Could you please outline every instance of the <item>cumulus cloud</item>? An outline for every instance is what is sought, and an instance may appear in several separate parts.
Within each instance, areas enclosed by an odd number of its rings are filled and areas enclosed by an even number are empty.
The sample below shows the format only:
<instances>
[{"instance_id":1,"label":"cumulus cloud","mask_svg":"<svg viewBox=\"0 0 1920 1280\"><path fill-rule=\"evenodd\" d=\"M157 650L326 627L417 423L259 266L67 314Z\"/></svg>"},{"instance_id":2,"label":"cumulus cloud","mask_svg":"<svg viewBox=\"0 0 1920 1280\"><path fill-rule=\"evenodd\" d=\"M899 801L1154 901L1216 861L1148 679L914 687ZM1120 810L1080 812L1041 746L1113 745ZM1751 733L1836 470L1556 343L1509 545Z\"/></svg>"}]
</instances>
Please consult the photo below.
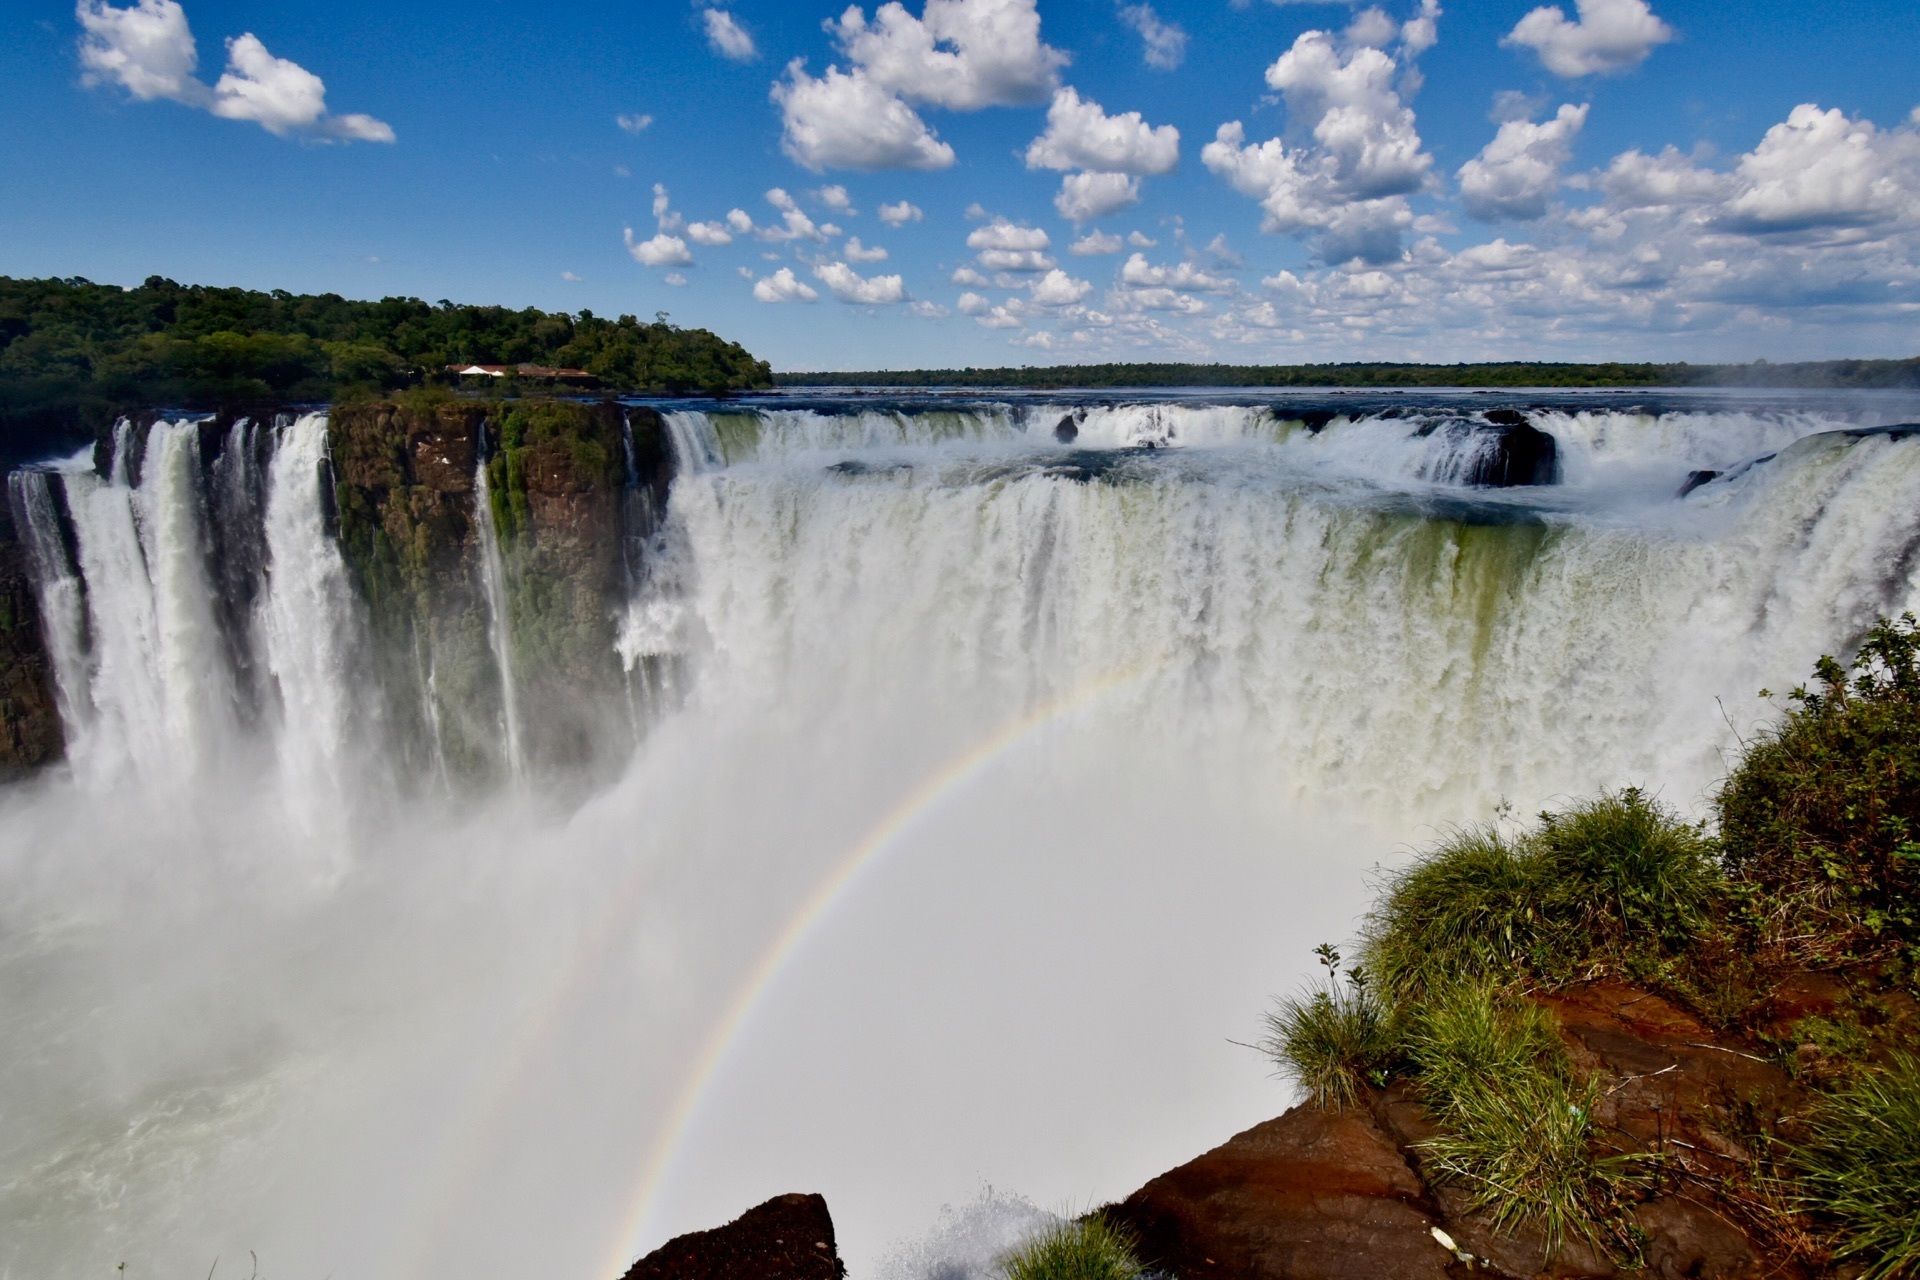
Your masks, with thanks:
<instances>
[{"instance_id":1,"label":"cumulus cloud","mask_svg":"<svg viewBox=\"0 0 1920 1280\"><path fill-rule=\"evenodd\" d=\"M661 183L656 182L653 186L652 211L659 229L664 232L676 232L684 225L684 218L672 211L669 190Z\"/></svg>"},{"instance_id":2,"label":"cumulus cloud","mask_svg":"<svg viewBox=\"0 0 1920 1280\"><path fill-rule=\"evenodd\" d=\"M169 100L202 109L222 118L257 123L278 137L299 136L316 140L394 142L395 133L389 124L362 113L332 114L327 111L323 80L291 60L275 57L258 37L248 32L226 41L228 61L220 78L210 87L196 78L198 48L178 0L140 0L131 8L116 8L100 0L80 0L75 12L83 31L78 51L86 85L117 84L138 100Z\"/></svg>"},{"instance_id":3,"label":"cumulus cloud","mask_svg":"<svg viewBox=\"0 0 1920 1280\"><path fill-rule=\"evenodd\" d=\"M1185 29L1161 19L1149 3L1130 4L1120 3L1119 10L1121 20L1140 35L1143 43L1143 58L1146 65L1155 69L1170 70L1178 68L1185 59L1189 37Z\"/></svg>"},{"instance_id":4,"label":"cumulus cloud","mask_svg":"<svg viewBox=\"0 0 1920 1280\"><path fill-rule=\"evenodd\" d=\"M619 128L631 134L640 134L649 128L654 121L654 117L650 114L638 113L618 114L614 119Z\"/></svg>"},{"instance_id":5,"label":"cumulus cloud","mask_svg":"<svg viewBox=\"0 0 1920 1280\"><path fill-rule=\"evenodd\" d=\"M652 268L687 266L693 264L693 258L685 241L664 231L647 240L639 240L631 227L624 228L624 239L628 253L641 265Z\"/></svg>"},{"instance_id":6,"label":"cumulus cloud","mask_svg":"<svg viewBox=\"0 0 1920 1280\"><path fill-rule=\"evenodd\" d=\"M1002 217L996 217L989 223L979 227L969 234L966 245L976 253L976 261L988 270L1018 273L1047 271L1057 265L1045 252L1051 245L1050 237L1044 229L1019 226ZM955 283L961 282L956 274Z\"/></svg>"},{"instance_id":7,"label":"cumulus cloud","mask_svg":"<svg viewBox=\"0 0 1920 1280\"><path fill-rule=\"evenodd\" d=\"M736 235L744 235L752 233L755 229L751 216L739 208L730 209L726 217L726 228Z\"/></svg>"},{"instance_id":8,"label":"cumulus cloud","mask_svg":"<svg viewBox=\"0 0 1920 1280\"><path fill-rule=\"evenodd\" d=\"M1166 174L1177 165L1179 132L1173 125L1150 127L1138 111L1109 116L1097 102L1082 99L1073 87L1064 87L1055 94L1049 107L1046 130L1029 145L1025 158L1028 168L1077 169L1138 175Z\"/></svg>"},{"instance_id":9,"label":"cumulus cloud","mask_svg":"<svg viewBox=\"0 0 1920 1280\"><path fill-rule=\"evenodd\" d=\"M699 245L713 247L731 244L735 237L727 225L718 221L693 222L686 227L687 238Z\"/></svg>"},{"instance_id":10,"label":"cumulus cloud","mask_svg":"<svg viewBox=\"0 0 1920 1280\"><path fill-rule=\"evenodd\" d=\"M1127 238L1127 245L1136 248L1150 248L1158 246L1157 240L1136 229L1130 232Z\"/></svg>"},{"instance_id":11,"label":"cumulus cloud","mask_svg":"<svg viewBox=\"0 0 1920 1280\"><path fill-rule=\"evenodd\" d=\"M1528 12L1502 41L1502 45L1532 48L1548 71L1564 78L1623 72L1641 64L1655 47L1675 39L1674 29L1654 14L1646 0L1576 0L1577 19L1569 19L1560 5L1543 6Z\"/></svg>"},{"instance_id":12,"label":"cumulus cloud","mask_svg":"<svg viewBox=\"0 0 1920 1280\"><path fill-rule=\"evenodd\" d=\"M886 260L890 254L884 246L864 246L859 237L855 236L849 239L844 248L845 255L849 261L857 263L874 263Z\"/></svg>"},{"instance_id":13,"label":"cumulus cloud","mask_svg":"<svg viewBox=\"0 0 1920 1280\"><path fill-rule=\"evenodd\" d=\"M1074 278L1055 267L1035 281L1031 288L1031 297L1035 304L1046 307L1065 307L1081 302L1094 288L1090 282Z\"/></svg>"},{"instance_id":14,"label":"cumulus cloud","mask_svg":"<svg viewBox=\"0 0 1920 1280\"><path fill-rule=\"evenodd\" d=\"M1275 233L1312 234L1318 255L1331 262L1355 257L1376 263L1397 257L1413 217L1404 197L1426 185L1432 162L1418 134L1414 113L1402 101L1395 83L1397 60L1381 49L1363 46L1343 49L1327 31L1307 31L1266 72L1266 83L1281 95L1287 109L1288 135L1249 145L1241 121L1224 123L1202 153L1203 163L1239 191L1258 200L1264 212L1263 229Z\"/></svg>"},{"instance_id":15,"label":"cumulus cloud","mask_svg":"<svg viewBox=\"0 0 1920 1280\"><path fill-rule=\"evenodd\" d=\"M1209 274L1187 261L1170 267L1151 264L1143 254L1135 252L1123 265L1119 278L1123 284L1137 288L1162 288L1180 292L1231 292L1237 287L1231 279Z\"/></svg>"},{"instance_id":16,"label":"cumulus cloud","mask_svg":"<svg viewBox=\"0 0 1920 1280\"><path fill-rule=\"evenodd\" d=\"M1696 166L1692 159L1669 145L1656 155L1649 156L1636 149L1617 155L1599 178L1599 186L1614 207L1625 209L1652 208L1692 204L1712 199L1726 187L1727 181L1723 175Z\"/></svg>"},{"instance_id":17,"label":"cumulus cloud","mask_svg":"<svg viewBox=\"0 0 1920 1280\"><path fill-rule=\"evenodd\" d=\"M710 48L717 54L730 60L743 62L752 61L760 55L752 34L742 26L727 9L709 6L702 13L703 26Z\"/></svg>"},{"instance_id":18,"label":"cumulus cloud","mask_svg":"<svg viewBox=\"0 0 1920 1280\"><path fill-rule=\"evenodd\" d=\"M955 270L950 279L953 284L977 288L988 286L989 280L982 273L970 266L964 266Z\"/></svg>"},{"instance_id":19,"label":"cumulus cloud","mask_svg":"<svg viewBox=\"0 0 1920 1280\"><path fill-rule=\"evenodd\" d=\"M853 208L850 195L844 185L832 184L813 191L814 198L825 207L847 216L857 216L858 210Z\"/></svg>"},{"instance_id":20,"label":"cumulus cloud","mask_svg":"<svg viewBox=\"0 0 1920 1280\"><path fill-rule=\"evenodd\" d=\"M1850 119L1843 111L1804 104L1794 107L1787 120L1770 128L1757 148L1740 159L1734 174L1740 190L1725 205L1721 222L1732 229L1758 233L1789 232L1830 227L1857 227L1883 222L1910 210L1920 194L1920 134L1910 127L1881 133L1871 121Z\"/></svg>"},{"instance_id":21,"label":"cumulus cloud","mask_svg":"<svg viewBox=\"0 0 1920 1280\"><path fill-rule=\"evenodd\" d=\"M880 205L878 215L881 221L889 226L898 227L923 220L925 212L910 202L903 200L896 203Z\"/></svg>"},{"instance_id":22,"label":"cumulus cloud","mask_svg":"<svg viewBox=\"0 0 1920 1280\"><path fill-rule=\"evenodd\" d=\"M864 170L909 169L944 169L955 164L955 153L902 98L875 82L859 67L850 73L831 66L820 79L808 75L800 58L788 65L785 78L775 83L771 96L783 113L782 150L797 163L817 173L829 168Z\"/></svg>"},{"instance_id":23,"label":"cumulus cloud","mask_svg":"<svg viewBox=\"0 0 1920 1280\"><path fill-rule=\"evenodd\" d=\"M1092 230L1068 246L1069 253L1080 256L1089 256L1119 253L1123 247L1123 240L1117 235Z\"/></svg>"},{"instance_id":24,"label":"cumulus cloud","mask_svg":"<svg viewBox=\"0 0 1920 1280\"><path fill-rule=\"evenodd\" d=\"M843 302L867 305L883 305L903 302L906 297L903 278L898 274L862 278L844 261L817 264L813 269L813 275L827 286Z\"/></svg>"},{"instance_id":25,"label":"cumulus cloud","mask_svg":"<svg viewBox=\"0 0 1920 1280\"><path fill-rule=\"evenodd\" d=\"M1060 190L1054 200L1055 207L1062 216L1077 225L1096 220L1138 203L1140 196L1140 179L1122 173L1080 172L1063 176Z\"/></svg>"},{"instance_id":26,"label":"cumulus cloud","mask_svg":"<svg viewBox=\"0 0 1920 1280\"><path fill-rule=\"evenodd\" d=\"M870 20L857 4L827 24L845 54L875 85L913 101L959 110L974 110L991 106L1026 106L1045 101L1057 82L1057 71L1068 61L1066 55L1042 43L1036 0L926 0L922 17L915 18L903 4L893 1L879 6Z\"/></svg>"},{"instance_id":27,"label":"cumulus cloud","mask_svg":"<svg viewBox=\"0 0 1920 1280\"><path fill-rule=\"evenodd\" d=\"M1560 185L1562 170L1570 158L1573 141L1585 123L1590 108L1584 105L1562 105L1553 118L1537 124L1524 119L1503 122L1492 141L1457 171L1461 192L1468 214L1486 220L1510 219L1531 220L1544 216Z\"/></svg>"},{"instance_id":28,"label":"cumulus cloud","mask_svg":"<svg viewBox=\"0 0 1920 1280\"><path fill-rule=\"evenodd\" d=\"M791 268L783 266L768 276L756 281L752 291L756 300L765 303L811 302L819 298L818 291L797 278Z\"/></svg>"}]
</instances>

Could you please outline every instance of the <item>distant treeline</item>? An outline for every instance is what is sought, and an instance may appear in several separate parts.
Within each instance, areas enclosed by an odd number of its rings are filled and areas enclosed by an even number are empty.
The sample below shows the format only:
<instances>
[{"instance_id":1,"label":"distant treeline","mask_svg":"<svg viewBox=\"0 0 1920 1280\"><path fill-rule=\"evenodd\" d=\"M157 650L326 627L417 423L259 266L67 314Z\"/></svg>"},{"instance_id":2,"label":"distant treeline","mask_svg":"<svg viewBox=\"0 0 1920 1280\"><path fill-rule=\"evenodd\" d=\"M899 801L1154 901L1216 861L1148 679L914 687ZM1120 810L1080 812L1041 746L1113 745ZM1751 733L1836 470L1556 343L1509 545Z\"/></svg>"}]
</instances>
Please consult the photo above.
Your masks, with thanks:
<instances>
[{"instance_id":1,"label":"distant treeline","mask_svg":"<svg viewBox=\"0 0 1920 1280\"><path fill-rule=\"evenodd\" d=\"M78 279L0 280L0 458L32 446L34 437L67 435L131 407L214 409L280 402L330 401L442 380L449 364L534 364L585 369L608 391L635 393L724 393L772 386L769 365L710 332L622 316L618 319L399 298L375 301L179 284L155 276L130 289Z\"/></svg>"},{"instance_id":2,"label":"distant treeline","mask_svg":"<svg viewBox=\"0 0 1920 1280\"><path fill-rule=\"evenodd\" d=\"M1097 388L1202 386L1244 388L1342 387L1380 388L1467 387L1609 387L1920 388L1920 358L1722 365L1602 363L1591 364L1518 362L1463 364L1339 363L1271 366L1212 364L1147 363L827 373L784 372L776 376L781 386Z\"/></svg>"}]
</instances>

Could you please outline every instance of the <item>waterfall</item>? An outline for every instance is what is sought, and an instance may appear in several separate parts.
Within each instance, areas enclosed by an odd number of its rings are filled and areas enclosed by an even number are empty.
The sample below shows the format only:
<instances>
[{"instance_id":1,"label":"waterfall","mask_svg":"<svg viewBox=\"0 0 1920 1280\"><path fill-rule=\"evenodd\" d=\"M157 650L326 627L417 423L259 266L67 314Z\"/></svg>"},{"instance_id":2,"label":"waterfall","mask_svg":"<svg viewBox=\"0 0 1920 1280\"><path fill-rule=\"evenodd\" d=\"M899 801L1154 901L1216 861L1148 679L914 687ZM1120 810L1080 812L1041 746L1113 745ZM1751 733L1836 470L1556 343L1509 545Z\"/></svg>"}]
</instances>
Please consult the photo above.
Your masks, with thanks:
<instances>
[{"instance_id":1,"label":"waterfall","mask_svg":"<svg viewBox=\"0 0 1920 1280\"><path fill-rule=\"evenodd\" d=\"M485 456L374 528L343 499L333 520L325 417L217 431L203 423L119 424L105 476L80 457L10 478L71 746L72 770L8 790L0 807L0 1075L10 1127L0 1164L0 1274L81 1280L113 1269L176 1275L257 1248L263 1266L362 1277L608 1275L666 1235L726 1219L779 1183L823 1190L855 1269L891 1280L886 1250L989 1182L1047 1205L1104 1201L1289 1104L1261 1057L1240 1050L1273 996L1310 976L1312 945L1349 936L1377 872L1445 826L1633 782L1700 816L1739 736L1775 722L1758 689L1791 687L1880 615L1920 606L1920 439L1850 430L1920 418L1912 397L1568 393L1524 410L1558 447L1558 484L1472 488L1506 399L1464 393L768 398L663 412L675 472L664 504L642 489L630 437L617 648L643 728L573 790L525 759L548 689L536 582L495 514ZM334 524L354 549L432 521L445 559L401 563L444 599L445 615L370 613L386 583L348 573ZM379 723L384 698L424 704L431 753ZM477 789L496 749L523 784Z\"/></svg>"},{"instance_id":2,"label":"waterfall","mask_svg":"<svg viewBox=\"0 0 1920 1280\"><path fill-rule=\"evenodd\" d=\"M525 772L525 757L521 734L520 711L514 677L511 624L505 566L493 512L485 431L481 430L474 483L475 501L475 521L479 536L481 581L489 619L488 634L492 657L498 676L501 705L502 751L510 776L518 780Z\"/></svg>"},{"instance_id":3,"label":"waterfall","mask_svg":"<svg viewBox=\"0 0 1920 1280\"><path fill-rule=\"evenodd\" d=\"M363 658L354 633L355 607L345 564L326 527L323 500L327 451L327 415L311 412L287 426L273 455L268 478L263 532L269 566L258 626L264 638L265 664L277 687L280 707L279 765L287 781L287 793L305 801L312 819L345 799L344 767L350 757L354 683L362 677Z\"/></svg>"}]
</instances>

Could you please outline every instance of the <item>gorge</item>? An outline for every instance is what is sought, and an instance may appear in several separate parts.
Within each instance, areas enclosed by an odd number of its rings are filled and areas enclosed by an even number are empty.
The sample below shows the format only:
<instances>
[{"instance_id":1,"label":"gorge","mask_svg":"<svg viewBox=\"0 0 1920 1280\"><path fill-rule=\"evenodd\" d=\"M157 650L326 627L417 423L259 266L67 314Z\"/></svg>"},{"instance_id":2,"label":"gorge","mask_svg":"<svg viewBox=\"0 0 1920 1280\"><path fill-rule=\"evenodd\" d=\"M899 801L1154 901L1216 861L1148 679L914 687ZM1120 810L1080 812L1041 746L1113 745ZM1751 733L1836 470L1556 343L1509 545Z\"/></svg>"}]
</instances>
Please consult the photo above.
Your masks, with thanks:
<instances>
[{"instance_id":1,"label":"gorge","mask_svg":"<svg viewBox=\"0 0 1920 1280\"><path fill-rule=\"evenodd\" d=\"M1725 748L1774 714L1754 693L1787 685L1880 617L1920 605L1920 403L1910 392L843 393L802 390L734 401L489 401L421 395L235 418L127 417L89 450L12 471L0 561L0 760L23 776L0 795L0 990L7 994L11 1131L0 1153L0 1275L174 1274L256 1249L265 1264L326 1274L617 1275L639 1251L784 1190L824 1190L859 1274L922 1275L932 1259L974 1266L1035 1213L1121 1194L1287 1101L1260 1058L1232 1045L1364 907L1366 874L1438 827L1633 782L1686 809L1720 776Z\"/></svg>"}]
</instances>

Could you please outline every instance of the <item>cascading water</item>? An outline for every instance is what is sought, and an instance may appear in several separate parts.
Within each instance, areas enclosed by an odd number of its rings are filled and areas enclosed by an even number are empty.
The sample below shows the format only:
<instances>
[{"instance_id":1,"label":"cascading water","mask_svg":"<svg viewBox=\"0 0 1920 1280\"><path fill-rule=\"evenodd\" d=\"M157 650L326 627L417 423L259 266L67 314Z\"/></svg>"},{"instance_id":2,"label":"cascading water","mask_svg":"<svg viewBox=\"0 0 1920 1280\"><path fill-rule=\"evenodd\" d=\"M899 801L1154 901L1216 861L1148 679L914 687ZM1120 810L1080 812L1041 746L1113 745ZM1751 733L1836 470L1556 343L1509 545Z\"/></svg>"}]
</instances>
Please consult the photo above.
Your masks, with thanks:
<instances>
[{"instance_id":1,"label":"cascading water","mask_svg":"<svg viewBox=\"0 0 1920 1280\"><path fill-rule=\"evenodd\" d=\"M513 641L505 565L494 515L485 432L481 431L474 482L475 522L480 542L480 575L488 616L488 638L499 683L503 756L510 776L518 778L525 773L526 761L521 729L519 700L514 675Z\"/></svg>"},{"instance_id":2,"label":"cascading water","mask_svg":"<svg viewBox=\"0 0 1920 1280\"><path fill-rule=\"evenodd\" d=\"M1920 440L1836 433L1920 416L1891 398L1564 397L1527 415L1557 443L1559 485L1491 490L1453 484L1491 446L1490 399L1464 395L966 400L782 399L663 414L678 478L630 549L621 659L679 675L620 779L564 816L525 786L494 795L371 787L362 776L392 772L339 555L326 533L324 418L281 426L266 460L259 656L282 709L250 737L216 633L226 579L178 552L208 543L184 424L151 434L134 485L127 428L106 481L77 463L13 479L75 744L74 771L0 796L0 985L10 1007L0 1188L0 1276L183 1272L255 1248L268 1266L369 1277L611 1275L638 1250L788 1189L826 1191L850 1256L867 1273L923 1280L959 1243L889 1248L989 1182L1055 1206L1111 1197L1287 1104L1259 1057L1228 1045L1355 920L1370 869L1445 823L1629 782L1695 807L1734 734L1769 718L1754 691L1789 686L1878 615L1920 605ZM504 565L482 465L475 498L495 660L504 664ZM211 751L195 775L162 768L207 726L261 751ZM353 823L288 823L326 776ZM1678 498L1691 471L1725 473ZM109 806L88 785L121 778ZM161 657L187 643L202 665Z\"/></svg>"}]
</instances>

